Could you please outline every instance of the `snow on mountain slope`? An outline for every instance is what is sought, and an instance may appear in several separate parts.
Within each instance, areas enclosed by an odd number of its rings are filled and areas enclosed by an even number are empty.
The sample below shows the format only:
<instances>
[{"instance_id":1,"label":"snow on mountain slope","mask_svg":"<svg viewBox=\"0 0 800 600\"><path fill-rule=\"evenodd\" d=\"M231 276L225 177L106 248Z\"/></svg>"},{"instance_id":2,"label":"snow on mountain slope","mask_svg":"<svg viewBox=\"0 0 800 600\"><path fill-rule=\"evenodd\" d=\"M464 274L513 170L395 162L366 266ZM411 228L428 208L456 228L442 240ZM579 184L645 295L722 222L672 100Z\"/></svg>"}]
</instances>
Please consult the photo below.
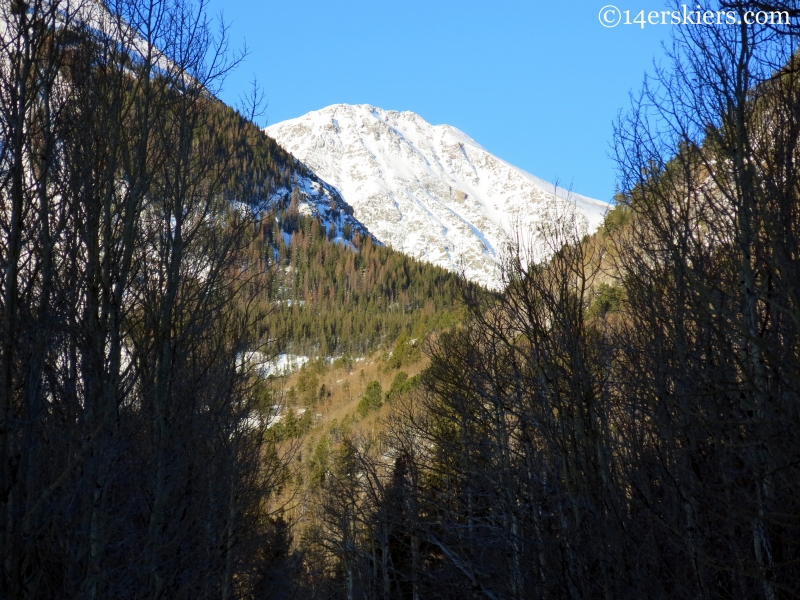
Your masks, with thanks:
<instances>
[{"instance_id":1,"label":"snow on mountain slope","mask_svg":"<svg viewBox=\"0 0 800 600\"><path fill-rule=\"evenodd\" d=\"M463 269L468 278L494 288L499 286L498 263L509 236L517 226L523 237L551 213L554 207L573 211L587 231L594 230L601 222L608 205L576 194L569 195L550 184L495 157L462 132L448 125L431 125L412 112L387 111L368 105L349 105L339 104L270 126L265 131L321 178L338 189L345 201L354 207L354 216L367 226L378 240L410 255L453 270Z\"/></svg>"},{"instance_id":2,"label":"snow on mountain slope","mask_svg":"<svg viewBox=\"0 0 800 600\"><path fill-rule=\"evenodd\" d=\"M355 217L353 208L343 200L337 189L324 181L316 174L311 173L307 175L296 174L291 189L281 187L271 193L271 205L285 208L290 205L292 194L296 189L298 196L298 208L300 213L317 218L326 233L332 224L335 229L333 240L339 243L344 243L352 245L345 237L344 226L350 224L351 234L357 233L363 236L371 235L369 230Z\"/></svg>"}]
</instances>

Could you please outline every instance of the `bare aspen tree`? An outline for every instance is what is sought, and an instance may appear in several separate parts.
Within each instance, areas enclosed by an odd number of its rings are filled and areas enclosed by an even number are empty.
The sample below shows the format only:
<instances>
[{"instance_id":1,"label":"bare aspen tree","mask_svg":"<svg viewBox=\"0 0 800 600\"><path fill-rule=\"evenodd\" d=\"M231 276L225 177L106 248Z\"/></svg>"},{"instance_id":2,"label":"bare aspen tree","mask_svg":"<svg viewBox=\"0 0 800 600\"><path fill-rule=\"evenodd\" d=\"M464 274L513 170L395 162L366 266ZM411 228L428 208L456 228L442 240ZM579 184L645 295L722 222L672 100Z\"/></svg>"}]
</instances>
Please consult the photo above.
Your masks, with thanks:
<instances>
[{"instance_id":1,"label":"bare aspen tree","mask_svg":"<svg viewBox=\"0 0 800 600\"><path fill-rule=\"evenodd\" d=\"M237 357L260 343L252 333L265 313L251 301L270 285L259 237L266 216L269 182L232 186L233 157L251 151L243 120L222 108L213 95L236 58L228 54L223 28L215 34L202 3L154 1L2 3L3 27L0 51L0 245L2 308L2 442L0 588L4 597L239 597L259 579L258 557L273 528L263 502L284 477L279 455L269 448L265 430L242 425L253 409L252 376Z\"/></svg>"},{"instance_id":2,"label":"bare aspen tree","mask_svg":"<svg viewBox=\"0 0 800 600\"><path fill-rule=\"evenodd\" d=\"M628 360L631 397L650 398L653 418L643 425L657 441L648 451L657 453L661 474L649 478L670 495L671 512L662 516L669 532L686 549L687 571L704 597L715 597L724 588L771 600L796 594L789 567L794 553L782 542L797 535L791 478L797 458L796 339L796 266L782 258L796 253L797 176L795 167L797 142L797 77L791 28L748 26L683 28L672 49L673 69L659 72L642 96L633 115L618 126L618 149L627 202L636 216L634 233L622 242L621 262L631 306L630 341ZM742 21L751 4L730 4ZM650 332L648 340L633 335L633 329ZM642 499L652 504L652 491Z\"/></svg>"}]
</instances>

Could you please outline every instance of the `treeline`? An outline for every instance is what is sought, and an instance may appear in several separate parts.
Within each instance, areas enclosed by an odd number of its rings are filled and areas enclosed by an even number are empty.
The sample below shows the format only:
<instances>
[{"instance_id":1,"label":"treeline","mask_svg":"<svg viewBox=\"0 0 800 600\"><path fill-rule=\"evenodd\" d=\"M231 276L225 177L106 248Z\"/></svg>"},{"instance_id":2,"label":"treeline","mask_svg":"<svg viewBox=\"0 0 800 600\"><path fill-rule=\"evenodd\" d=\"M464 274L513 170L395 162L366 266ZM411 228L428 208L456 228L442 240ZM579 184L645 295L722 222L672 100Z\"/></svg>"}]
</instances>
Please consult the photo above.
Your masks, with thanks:
<instances>
[{"instance_id":1,"label":"treeline","mask_svg":"<svg viewBox=\"0 0 800 600\"><path fill-rule=\"evenodd\" d=\"M413 259L390 248L374 243L370 236L350 233L345 226L344 237L335 238L335 229L326 229L318 219L298 214L296 201L292 201L263 234L273 249L277 270L273 300L277 307L272 328L289 352L313 356L364 355L385 344L391 345L399 335L406 334L422 339L428 332L449 327L464 317L459 277L439 267Z\"/></svg>"},{"instance_id":2,"label":"treeline","mask_svg":"<svg viewBox=\"0 0 800 600\"><path fill-rule=\"evenodd\" d=\"M488 303L467 292L472 319L430 345L431 366L422 376L422 390L401 402L382 435L341 432L326 450L326 468L319 476L315 525L304 534L309 567L303 580L309 596L352 598L521 598L788 599L800 596L800 212L800 81L790 36L777 28L684 28L675 42L675 67L647 87L628 117L618 122L616 143L623 189L601 233L585 238L569 213L559 215L513 249L505 265L505 293ZM554 254L546 264L532 264L529 243L548 245Z\"/></svg>"},{"instance_id":3,"label":"treeline","mask_svg":"<svg viewBox=\"0 0 800 600\"><path fill-rule=\"evenodd\" d=\"M231 64L226 55L224 35L213 33L199 6L189 2L31 2L0 2L0 369L0 596L4 598L235 598L272 589L270 570L286 546L285 526L266 511L266 501L286 479L283 459L263 428L245 424L254 400L252 380L237 357L253 346L252 327L267 317L252 301L270 290L268 272L250 258L258 246L257 227L264 214L264 186L290 177L279 150L264 139L254 144L240 117L221 109L211 94ZM232 196L249 204L249 210L239 210L228 201ZM241 175L260 159L263 170Z\"/></svg>"}]
</instances>

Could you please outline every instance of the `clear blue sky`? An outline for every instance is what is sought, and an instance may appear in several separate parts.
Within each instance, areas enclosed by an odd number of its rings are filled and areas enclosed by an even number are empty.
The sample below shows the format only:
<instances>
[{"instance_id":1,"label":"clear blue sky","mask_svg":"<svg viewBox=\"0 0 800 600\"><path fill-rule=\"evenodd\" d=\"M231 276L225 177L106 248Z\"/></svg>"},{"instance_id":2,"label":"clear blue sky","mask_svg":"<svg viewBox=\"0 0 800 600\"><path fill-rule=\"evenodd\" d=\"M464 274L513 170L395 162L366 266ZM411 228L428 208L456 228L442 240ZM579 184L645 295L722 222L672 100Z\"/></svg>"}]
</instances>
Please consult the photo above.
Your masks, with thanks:
<instances>
[{"instance_id":1,"label":"clear blue sky","mask_svg":"<svg viewBox=\"0 0 800 600\"><path fill-rule=\"evenodd\" d=\"M224 15L233 47L246 43L251 53L226 83L221 98L232 104L256 75L270 103L260 124L279 122L336 103L368 103L390 110L411 110L433 124L446 123L457 127L497 156L542 178L569 186L577 193L610 201L615 183L614 163L609 157L613 119L629 105L628 91L640 89L644 74L662 54L661 41L670 39L671 26L619 26L608 30L598 23L599 8L612 1L622 10L663 10L663 0L606 0L574 2L409 0L394 2L355 0L211 0L210 12Z\"/></svg>"}]
</instances>

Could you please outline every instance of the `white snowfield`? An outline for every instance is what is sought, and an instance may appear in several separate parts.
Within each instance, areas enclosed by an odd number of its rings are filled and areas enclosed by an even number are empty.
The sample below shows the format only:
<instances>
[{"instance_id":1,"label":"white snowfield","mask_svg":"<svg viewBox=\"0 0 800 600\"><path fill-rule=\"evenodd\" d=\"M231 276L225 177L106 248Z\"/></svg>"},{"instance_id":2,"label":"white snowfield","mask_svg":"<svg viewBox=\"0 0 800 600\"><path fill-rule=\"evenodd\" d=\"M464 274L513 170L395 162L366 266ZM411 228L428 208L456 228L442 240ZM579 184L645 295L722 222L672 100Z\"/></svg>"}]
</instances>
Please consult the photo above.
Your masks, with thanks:
<instances>
[{"instance_id":1,"label":"white snowfield","mask_svg":"<svg viewBox=\"0 0 800 600\"><path fill-rule=\"evenodd\" d=\"M602 223L608 204L562 190L492 155L462 132L448 125L431 125L414 113L383 110L372 106L339 104L270 126L264 131L327 183L335 187L354 210L354 215L378 240L412 256L455 271L462 271L469 279L497 289L500 284L498 264L510 236L518 232L525 238L555 212L573 211L582 227L591 232Z\"/></svg>"},{"instance_id":2,"label":"white snowfield","mask_svg":"<svg viewBox=\"0 0 800 600\"><path fill-rule=\"evenodd\" d=\"M271 358L267 355L258 351L249 351L237 354L237 365L239 369L254 369L256 374L263 378L267 378L271 375L280 376L288 375L300 369L309 360L308 356L296 355L282 353Z\"/></svg>"}]
</instances>

